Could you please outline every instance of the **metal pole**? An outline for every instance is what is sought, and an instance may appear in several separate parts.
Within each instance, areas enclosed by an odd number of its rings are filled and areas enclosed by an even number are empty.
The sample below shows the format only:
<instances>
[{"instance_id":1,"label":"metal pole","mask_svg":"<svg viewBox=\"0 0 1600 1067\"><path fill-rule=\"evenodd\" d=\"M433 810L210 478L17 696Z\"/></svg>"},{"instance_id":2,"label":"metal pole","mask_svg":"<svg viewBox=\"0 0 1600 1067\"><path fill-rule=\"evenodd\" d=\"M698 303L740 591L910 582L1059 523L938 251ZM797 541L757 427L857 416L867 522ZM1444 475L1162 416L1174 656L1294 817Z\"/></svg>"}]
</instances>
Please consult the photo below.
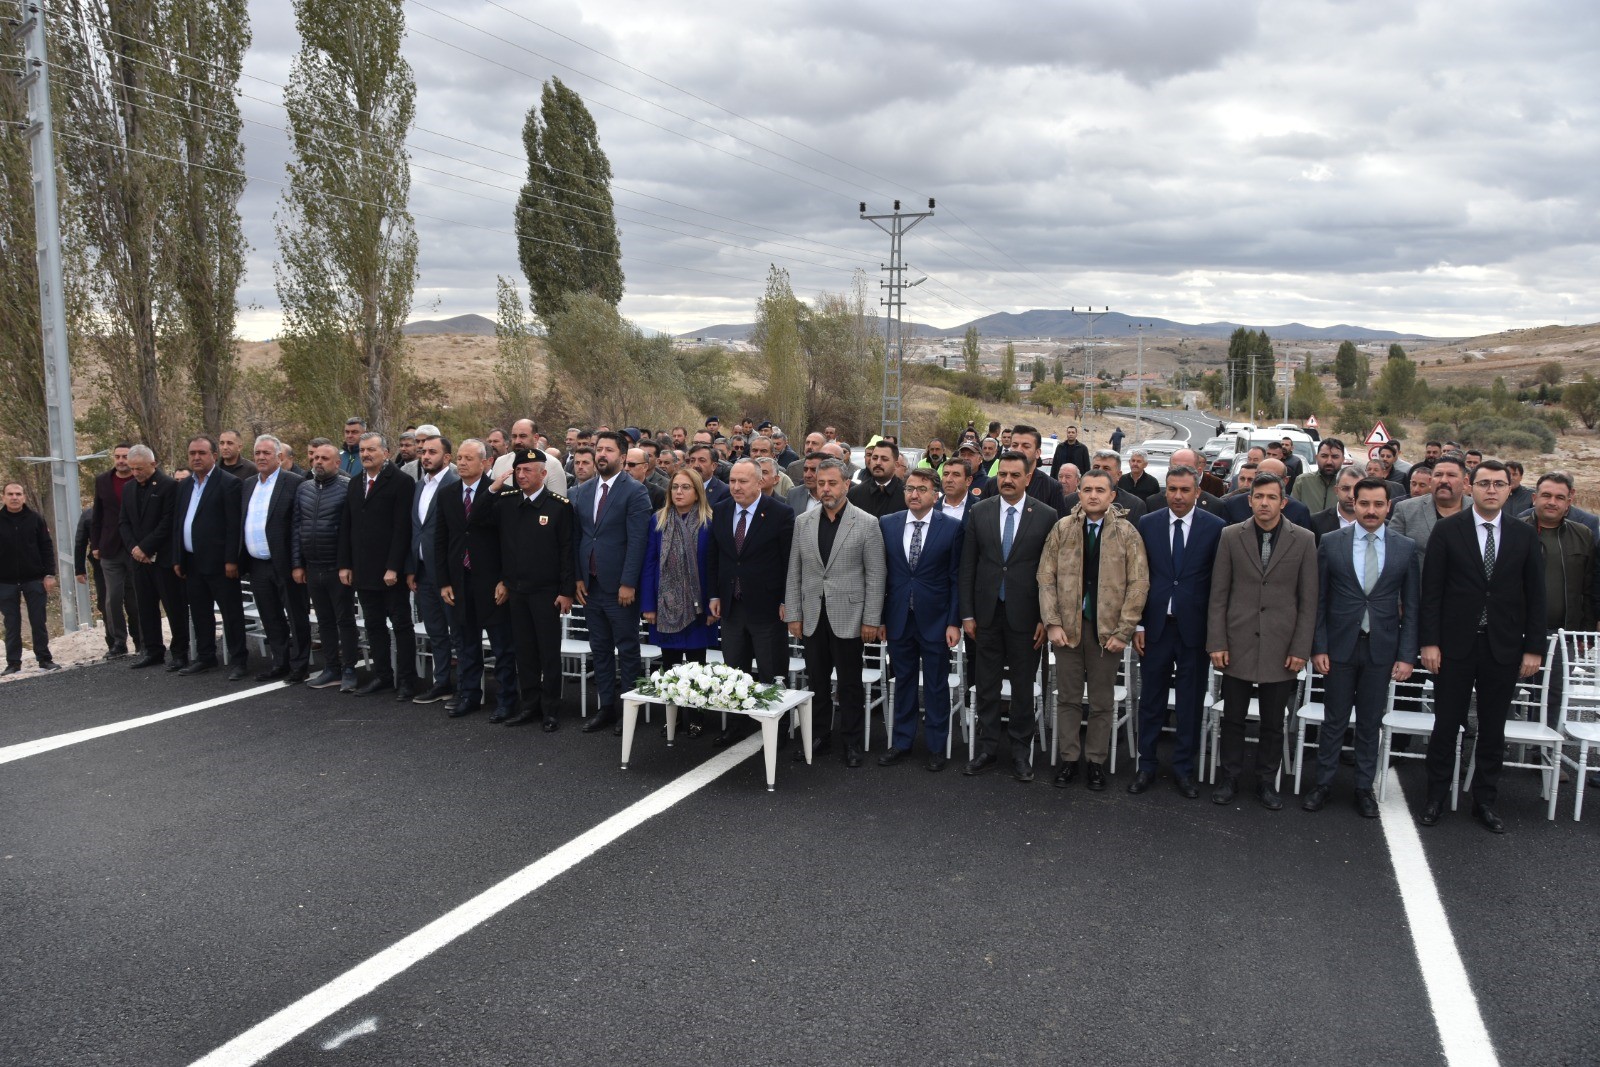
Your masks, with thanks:
<instances>
[{"instance_id":1,"label":"metal pole","mask_svg":"<svg viewBox=\"0 0 1600 1067\"><path fill-rule=\"evenodd\" d=\"M1138 336L1138 344L1136 390L1136 422L1142 431L1142 397L1143 383L1142 360L1142 343L1144 331L1149 328L1151 324L1130 324L1130 328L1136 329Z\"/></svg>"},{"instance_id":2,"label":"metal pole","mask_svg":"<svg viewBox=\"0 0 1600 1067\"><path fill-rule=\"evenodd\" d=\"M1095 322L1109 312L1109 308L1104 305L1101 312L1094 312L1090 306L1080 313L1074 306L1070 309L1072 313L1086 320L1088 328L1088 338L1085 345L1085 374L1084 393L1085 419L1093 412L1093 397L1094 381L1092 344Z\"/></svg>"},{"instance_id":3,"label":"metal pole","mask_svg":"<svg viewBox=\"0 0 1600 1067\"><path fill-rule=\"evenodd\" d=\"M40 292L42 348L44 360L57 571L64 628L68 633L93 623L86 586L76 585L72 558L79 508L79 475L63 291L62 250L47 61L44 0L34 0L23 7L24 20L18 30L23 35L25 71L21 79L28 96L28 126L25 134L30 146L37 247L36 261Z\"/></svg>"},{"instance_id":4,"label":"metal pole","mask_svg":"<svg viewBox=\"0 0 1600 1067\"><path fill-rule=\"evenodd\" d=\"M860 218L872 222L891 237L891 255L889 264L880 268L889 274L889 281L880 283L880 287L889 290L889 297L879 301L890 309L886 322L886 347L880 425L880 434L900 439L902 426L904 341L903 336L903 290L921 282L907 284L904 280L905 265L902 260L902 236L924 219L933 216L934 200L930 197L927 212L902 214L899 200L894 201L894 213L886 215L867 215L865 201L859 204Z\"/></svg>"}]
</instances>

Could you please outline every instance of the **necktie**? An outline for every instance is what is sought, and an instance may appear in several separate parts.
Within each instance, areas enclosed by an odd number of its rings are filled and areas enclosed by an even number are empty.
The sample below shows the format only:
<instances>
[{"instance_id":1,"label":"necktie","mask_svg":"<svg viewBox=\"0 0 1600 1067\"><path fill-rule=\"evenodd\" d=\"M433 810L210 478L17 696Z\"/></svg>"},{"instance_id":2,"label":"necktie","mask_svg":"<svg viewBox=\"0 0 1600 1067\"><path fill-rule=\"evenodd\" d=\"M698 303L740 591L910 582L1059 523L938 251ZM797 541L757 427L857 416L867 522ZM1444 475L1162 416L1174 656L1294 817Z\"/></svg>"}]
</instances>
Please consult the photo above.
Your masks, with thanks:
<instances>
[{"instance_id":1,"label":"necktie","mask_svg":"<svg viewBox=\"0 0 1600 1067\"><path fill-rule=\"evenodd\" d=\"M1376 583L1378 575L1378 560L1376 548L1376 534L1368 531L1365 535L1366 545L1364 559L1363 591L1370 596ZM1369 611L1364 611L1360 630L1364 633L1370 633L1370 615Z\"/></svg>"},{"instance_id":2,"label":"necktie","mask_svg":"<svg viewBox=\"0 0 1600 1067\"><path fill-rule=\"evenodd\" d=\"M597 531L605 510L608 497L609 487L608 483L602 482L600 494L594 517L594 526ZM593 575L598 575L595 552L591 547L588 563L589 573Z\"/></svg>"},{"instance_id":3,"label":"necktie","mask_svg":"<svg viewBox=\"0 0 1600 1067\"><path fill-rule=\"evenodd\" d=\"M1492 523L1486 522L1482 524L1486 532L1483 562L1486 585L1492 579L1495 563L1496 553L1494 527ZM1485 605L1480 615L1479 628L1486 629L1488 625L1487 594Z\"/></svg>"},{"instance_id":4,"label":"necktie","mask_svg":"<svg viewBox=\"0 0 1600 1067\"><path fill-rule=\"evenodd\" d=\"M1098 522L1089 522L1087 526L1086 550L1092 551L1097 545L1098 536L1100 525Z\"/></svg>"},{"instance_id":5,"label":"necktie","mask_svg":"<svg viewBox=\"0 0 1600 1067\"><path fill-rule=\"evenodd\" d=\"M1087 575L1088 554L1096 552L1100 522L1087 522L1086 527L1085 552L1085 570ZM1095 614L1093 590L1089 589L1085 581L1085 594L1082 607L1084 617L1092 623L1095 618Z\"/></svg>"},{"instance_id":6,"label":"necktie","mask_svg":"<svg viewBox=\"0 0 1600 1067\"><path fill-rule=\"evenodd\" d=\"M369 477L366 481L366 488L363 496L369 496L375 480L374 478Z\"/></svg>"},{"instance_id":7,"label":"necktie","mask_svg":"<svg viewBox=\"0 0 1600 1067\"><path fill-rule=\"evenodd\" d=\"M1016 520L1016 506L1012 505L1007 507L1002 533L1002 558L1008 560L1014 539ZM999 599L1004 602L1005 596L1005 582L1002 578L999 591Z\"/></svg>"},{"instance_id":8,"label":"necktie","mask_svg":"<svg viewBox=\"0 0 1600 1067\"><path fill-rule=\"evenodd\" d=\"M914 521L908 559L909 568L914 571L917 566L922 550L924 521Z\"/></svg>"},{"instance_id":9,"label":"necktie","mask_svg":"<svg viewBox=\"0 0 1600 1067\"><path fill-rule=\"evenodd\" d=\"M1182 519L1173 519L1173 534L1171 550L1173 576L1175 581L1182 573L1185 548L1185 540Z\"/></svg>"},{"instance_id":10,"label":"necktie","mask_svg":"<svg viewBox=\"0 0 1600 1067\"><path fill-rule=\"evenodd\" d=\"M472 507L473 488L469 485L465 490L464 508L466 516L470 518ZM468 570L471 570L470 550L464 552L463 563L463 567Z\"/></svg>"},{"instance_id":11,"label":"necktie","mask_svg":"<svg viewBox=\"0 0 1600 1067\"><path fill-rule=\"evenodd\" d=\"M740 508L738 521L734 533L736 555L742 555L742 550L746 535L747 510ZM742 599L742 576L735 575L734 600Z\"/></svg>"},{"instance_id":12,"label":"necktie","mask_svg":"<svg viewBox=\"0 0 1600 1067\"><path fill-rule=\"evenodd\" d=\"M1269 566L1272 553L1272 538L1270 533L1260 536L1260 557L1263 570L1266 570Z\"/></svg>"}]
</instances>

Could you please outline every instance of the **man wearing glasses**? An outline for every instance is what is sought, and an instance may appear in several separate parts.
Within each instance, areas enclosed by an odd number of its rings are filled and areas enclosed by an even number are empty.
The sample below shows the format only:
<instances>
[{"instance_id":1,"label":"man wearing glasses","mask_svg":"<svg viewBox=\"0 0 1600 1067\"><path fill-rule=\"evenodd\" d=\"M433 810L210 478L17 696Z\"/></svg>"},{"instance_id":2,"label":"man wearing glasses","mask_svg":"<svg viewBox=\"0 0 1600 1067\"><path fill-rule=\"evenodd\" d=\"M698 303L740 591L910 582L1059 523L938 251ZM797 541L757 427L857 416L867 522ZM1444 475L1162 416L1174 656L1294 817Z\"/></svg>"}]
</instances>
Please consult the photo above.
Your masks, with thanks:
<instances>
[{"instance_id":1,"label":"man wearing glasses","mask_svg":"<svg viewBox=\"0 0 1600 1067\"><path fill-rule=\"evenodd\" d=\"M1420 619L1421 665L1435 676L1436 720L1427 751L1428 794L1420 820L1423 826L1434 826L1442 816L1454 767L1456 734L1466 723L1472 695L1477 696L1478 728L1472 816L1494 834L1506 831L1494 808L1505 743L1505 723L1517 679L1532 677L1541 667L1546 643L1544 565L1535 531L1526 524L1502 519L1511 484L1505 463L1485 458L1473 473L1471 506L1437 523L1429 539L1423 568Z\"/></svg>"}]
</instances>

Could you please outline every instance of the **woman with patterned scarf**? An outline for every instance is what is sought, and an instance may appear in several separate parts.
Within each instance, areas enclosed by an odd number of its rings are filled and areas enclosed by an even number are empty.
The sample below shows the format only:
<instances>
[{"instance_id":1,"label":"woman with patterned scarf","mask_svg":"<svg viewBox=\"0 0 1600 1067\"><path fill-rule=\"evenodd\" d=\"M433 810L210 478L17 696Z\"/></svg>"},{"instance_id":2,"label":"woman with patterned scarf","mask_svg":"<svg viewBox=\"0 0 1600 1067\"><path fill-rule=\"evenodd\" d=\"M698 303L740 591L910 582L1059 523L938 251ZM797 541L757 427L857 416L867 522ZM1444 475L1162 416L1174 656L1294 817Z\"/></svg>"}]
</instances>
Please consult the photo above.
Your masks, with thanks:
<instances>
[{"instance_id":1,"label":"woman with patterned scarf","mask_svg":"<svg viewBox=\"0 0 1600 1067\"><path fill-rule=\"evenodd\" d=\"M709 599L707 555L711 532L711 510L700 474L687 466L673 474L666 501L651 523L640 589L643 617L649 625L649 641L662 649L660 669L667 669L687 661L704 662L706 650L719 644L719 627L707 616ZM703 712L687 711L687 734L695 738L704 731Z\"/></svg>"}]
</instances>

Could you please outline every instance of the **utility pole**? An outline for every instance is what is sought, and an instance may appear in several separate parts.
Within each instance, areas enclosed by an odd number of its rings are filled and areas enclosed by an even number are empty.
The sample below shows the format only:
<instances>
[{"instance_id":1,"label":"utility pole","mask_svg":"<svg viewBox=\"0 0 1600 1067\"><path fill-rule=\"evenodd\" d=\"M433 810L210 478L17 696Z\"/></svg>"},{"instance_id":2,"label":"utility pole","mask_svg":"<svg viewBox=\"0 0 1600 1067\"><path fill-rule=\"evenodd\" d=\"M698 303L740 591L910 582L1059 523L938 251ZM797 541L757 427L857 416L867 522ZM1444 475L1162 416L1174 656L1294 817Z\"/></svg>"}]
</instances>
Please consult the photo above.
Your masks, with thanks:
<instances>
[{"instance_id":1,"label":"utility pole","mask_svg":"<svg viewBox=\"0 0 1600 1067\"><path fill-rule=\"evenodd\" d=\"M1142 359L1143 333L1154 325L1147 323L1137 323L1129 324L1129 328L1136 330L1138 337L1138 345L1136 391L1136 423L1142 431L1142 402L1143 382Z\"/></svg>"},{"instance_id":2,"label":"utility pole","mask_svg":"<svg viewBox=\"0 0 1600 1067\"><path fill-rule=\"evenodd\" d=\"M1091 306L1079 312L1074 305L1069 311L1087 321L1088 333L1088 340L1085 345L1085 355L1086 359L1084 395L1085 401L1085 419L1093 410L1093 390L1094 384L1092 343L1094 335L1094 323L1109 312L1109 307L1103 306L1101 312L1094 312Z\"/></svg>"},{"instance_id":3,"label":"utility pole","mask_svg":"<svg viewBox=\"0 0 1600 1067\"><path fill-rule=\"evenodd\" d=\"M24 133L30 148L37 249L36 262L40 291L42 349L44 361L50 456L39 458L50 464L55 535L56 566L64 628L69 633L92 622L87 586L75 583L72 555L79 512L79 459L77 455L63 289L63 264L47 58L44 0L32 0L22 5L22 21L12 32L23 39L25 68L20 80L28 99L28 124Z\"/></svg>"},{"instance_id":4,"label":"utility pole","mask_svg":"<svg viewBox=\"0 0 1600 1067\"><path fill-rule=\"evenodd\" d=\"M888 297L879 301L890 309L886 322L886 350L884 368L880 434L900 440L902 424L904 343L903 330L903 290L922 283L926 278L908 284L904 281L905 265L902 258L902 236L925 219L934 215L935 200L929 197L927 212L902 214L900 200L893 201L893 214L868 215L866 202L859 202L859 218L872 222L891 237L891 255L889 264L880 267L890 276L888 282L880 282L880 287L889 290Z\"/></svg>"}]
</instances>

